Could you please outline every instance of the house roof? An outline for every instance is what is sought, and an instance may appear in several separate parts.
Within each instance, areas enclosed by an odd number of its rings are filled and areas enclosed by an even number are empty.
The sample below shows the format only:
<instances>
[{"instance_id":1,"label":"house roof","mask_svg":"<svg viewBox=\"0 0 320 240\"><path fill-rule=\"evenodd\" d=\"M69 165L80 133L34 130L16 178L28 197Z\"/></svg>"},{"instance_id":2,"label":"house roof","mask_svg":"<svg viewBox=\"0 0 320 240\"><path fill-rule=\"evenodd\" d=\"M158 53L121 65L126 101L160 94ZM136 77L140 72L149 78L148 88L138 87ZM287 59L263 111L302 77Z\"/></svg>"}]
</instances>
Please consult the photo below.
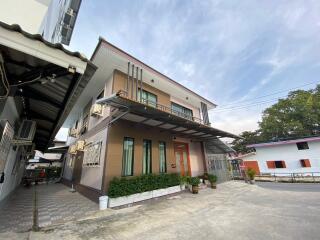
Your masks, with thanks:
<instances>
[{"instance_id":1,"label":"house roof","mask_svg":"<svg viewBox=\"0 0 320 240\"><path fill-rule=\"evenodd\" d=\"M320 141L320 136L316 136L318 137L311 137L295 139L288 140L275 142L270 142L254 144L247 145L248 148L254 147L255 148L269 147L273 146L284 145L291 144L295 144L299 142L315 142Z\"/></svg>"},{"instance_id":2,"label":"house roof","mask_svg":"<svg viewBox=\"0 0 320 240\"><path fill-rule=\"evenodd\" d=\"M148 65L140 60L121 49L114 45L109 42L103 38L99 36L99 41L92 55L91 60L92 61L93 61L97 52L102 45L110 49L118 54L123 56L133 63L137 65L139 65L151 72L155 74L161 78L165 79L170 82L179 87L198 98L202 101L208 105L208 109L211 109L216 107L217 105L211 101L198 94L181 84L162 73Z\"/></svg>"}]
</instances>

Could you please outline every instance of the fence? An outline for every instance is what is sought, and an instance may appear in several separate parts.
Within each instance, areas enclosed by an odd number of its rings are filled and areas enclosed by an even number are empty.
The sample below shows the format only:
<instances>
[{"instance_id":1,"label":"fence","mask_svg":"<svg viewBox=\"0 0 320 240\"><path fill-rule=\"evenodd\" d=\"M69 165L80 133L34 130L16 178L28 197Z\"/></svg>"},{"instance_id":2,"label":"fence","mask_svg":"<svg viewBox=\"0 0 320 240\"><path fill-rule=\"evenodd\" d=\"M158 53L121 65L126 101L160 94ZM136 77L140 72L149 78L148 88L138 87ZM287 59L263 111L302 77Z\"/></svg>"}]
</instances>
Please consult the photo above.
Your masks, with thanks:
<instances>
[{"instance_id":1,"label":"fence","mask_svg":"<svg viewBox=\"0 0 320 240\"><path fill-rule=\"evenodd\" d=\"M293 182L312 183L320 183L320 172L305 172L285 173L280 173L276 172L278 173L261 173L254 178L258 181L263 181L282 182Z\"/></svg>"}]
</instances>

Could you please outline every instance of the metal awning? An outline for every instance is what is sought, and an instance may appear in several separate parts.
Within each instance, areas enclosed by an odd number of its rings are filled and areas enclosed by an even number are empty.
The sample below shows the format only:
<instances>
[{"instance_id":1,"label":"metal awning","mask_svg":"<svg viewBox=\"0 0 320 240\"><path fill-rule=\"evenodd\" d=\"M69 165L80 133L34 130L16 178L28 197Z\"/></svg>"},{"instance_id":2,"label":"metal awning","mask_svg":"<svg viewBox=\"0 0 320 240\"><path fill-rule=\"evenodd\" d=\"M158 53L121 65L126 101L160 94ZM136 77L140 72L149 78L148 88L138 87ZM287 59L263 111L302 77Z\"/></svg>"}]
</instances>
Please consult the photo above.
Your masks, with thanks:
<instances>
[{"instance_id":1,"label":"metal awning","mask_svg":"<svg viewBox=\"0 0 320 240\"><path fill-rule=\"evenodd\" d=\"M195 121L189 120L171 112L168 109L161 106L154 107L125 97L120 92L109 97L97 100L97 103L102 104L106 104L113 107L120 109L117 113L112 116L117 117L124 112L129 112L120 118L137 123L155 127L168 131L172 132L175 136L182 137L191 138L197 140L203 141L207 141L211 139L215 139L224 137L233 138L239 138L239 136L229 133Z\"/></svg>"},{"instance_id":2,"label":"metal awning","mask_svg":"<svg viewBox=\"0 0 320 240\"><path fill-rule=\"evenodd\" d=\"M22 117L31 120L36 121L37 125L34 141L37 150L43 151L48 148L80 94L87 84L96 70L95 66L78 52L71 52L67 50L60 44L53 44L44 40L39 34L30 34L24 31L17 25L10 25L0 22L0 52L3 60L6 73L10 86L10 97L14 97L17 106L21 109Z\"/></svg>"}]
</instances>

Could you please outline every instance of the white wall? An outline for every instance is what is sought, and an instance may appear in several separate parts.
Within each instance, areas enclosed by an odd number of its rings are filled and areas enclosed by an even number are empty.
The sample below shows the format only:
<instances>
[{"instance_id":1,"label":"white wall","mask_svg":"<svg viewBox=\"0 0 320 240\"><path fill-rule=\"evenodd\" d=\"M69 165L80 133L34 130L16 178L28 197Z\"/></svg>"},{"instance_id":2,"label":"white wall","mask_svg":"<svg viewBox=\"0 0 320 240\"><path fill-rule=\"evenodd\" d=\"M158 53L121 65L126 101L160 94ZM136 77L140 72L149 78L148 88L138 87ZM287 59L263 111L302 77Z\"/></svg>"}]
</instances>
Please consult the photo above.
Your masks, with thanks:
<instances>
[{"instance_id":1,"label":"white wall","mask_svg":"<svg viewBox=\"0 0 320 240\"><path fill-rule=\"evenodd\" d=\"M20 153L19 148L16 148L16 151L11 145L10 151L8 155L4 170L5 178L4 176L4 181L0 186L0 201L4 199L7 196L20 184L21 180L24 170L24 164L21 162L19 169L15 172L12 171L17 157L19 157ZM12 127L14 126L15 122L19 120L19 115L13 98L9 97L6 102L3 111L0 116L0 119L4 119L8 120Z\"/></svg>"},{"instance_id":2,"label":"white wall","mask_svg":"<svg viewBox=\"0 0 320 240\"><path fill-rule=\"evenodd\" d=\"M296 144L292 144L282 145L267 147L256 148L256 154L244 158L244 160L257 160L261 173L284 173L307 172L320 172L320 142L308 142L309 149L303 150L298 150ZM267 166L266 161L285 161L286 165L286 168L269 169ZM311 166L310 168L301 167L300 159L309 159Z\"/></svg>"},{"instance_id":3,"label":"white wall","mask_svg":"<svg viewBox=\"0 0 320 240\"><path fill-rule=\"evenodd\" d=\"M1 0L0 15L0 21L4 22L8 24L19 24L23 30L34 34L39 33L40 28L44 18L47 12L49 4L50 4L51 0Z\"/></svg>"}]
</instances>

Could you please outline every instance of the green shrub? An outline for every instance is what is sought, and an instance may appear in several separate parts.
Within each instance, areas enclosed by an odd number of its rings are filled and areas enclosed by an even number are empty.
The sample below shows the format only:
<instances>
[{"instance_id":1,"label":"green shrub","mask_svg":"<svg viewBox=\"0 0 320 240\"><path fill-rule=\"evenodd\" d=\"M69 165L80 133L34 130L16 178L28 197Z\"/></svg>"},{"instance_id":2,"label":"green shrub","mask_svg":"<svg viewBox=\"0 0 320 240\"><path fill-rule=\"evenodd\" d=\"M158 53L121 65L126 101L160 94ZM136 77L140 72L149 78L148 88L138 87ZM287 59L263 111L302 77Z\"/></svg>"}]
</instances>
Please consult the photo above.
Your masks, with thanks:
<instances>
[{"instance_id":1,"label":"green shrub","mask_svg":"<svg viewBox=\"0 0 320 240\"><path fill-rule=\"evenodd\" d=\"M180 184L180 176L177 174L162 174L158 175L152 174L142 175L133 177L129 177L115 178L112 181L111 179L108 192L108 196L112 198L131 195L132 194L145 192L168 187L176 186Z\"/></svg>"},{"instance_id":2,"label":"green shrub","mask_svg":"<svg viewBox=\"0 0 320 240\"><path fill-rule=\"evenodd\" d=\"M200 179L197 177L191 177L189 180L189 184L193 186L198 186L200 182Z\"/></svg>"},{"instance_id":3,"label":"green shrub","mask_svg":"<svg viewBox=\"0 0 320 240\"><path fill-rule=\"evenodd\" d=\"M208 179L210 183L215 183L217 180L217 176L216 175L208 174Z\"/></svg>"},{"instance_id":4,"label":"green shrub","mask_svg":"<svg viewBox=\"0 0 320 240\"><path fill-rule=\"evenodd\" d=\"M250 168L248 168L247 173L248 177L249 175L250 180L254 180L255 174L256 176L256 171L254 169Z\"/></svg>"}]
</instances>

